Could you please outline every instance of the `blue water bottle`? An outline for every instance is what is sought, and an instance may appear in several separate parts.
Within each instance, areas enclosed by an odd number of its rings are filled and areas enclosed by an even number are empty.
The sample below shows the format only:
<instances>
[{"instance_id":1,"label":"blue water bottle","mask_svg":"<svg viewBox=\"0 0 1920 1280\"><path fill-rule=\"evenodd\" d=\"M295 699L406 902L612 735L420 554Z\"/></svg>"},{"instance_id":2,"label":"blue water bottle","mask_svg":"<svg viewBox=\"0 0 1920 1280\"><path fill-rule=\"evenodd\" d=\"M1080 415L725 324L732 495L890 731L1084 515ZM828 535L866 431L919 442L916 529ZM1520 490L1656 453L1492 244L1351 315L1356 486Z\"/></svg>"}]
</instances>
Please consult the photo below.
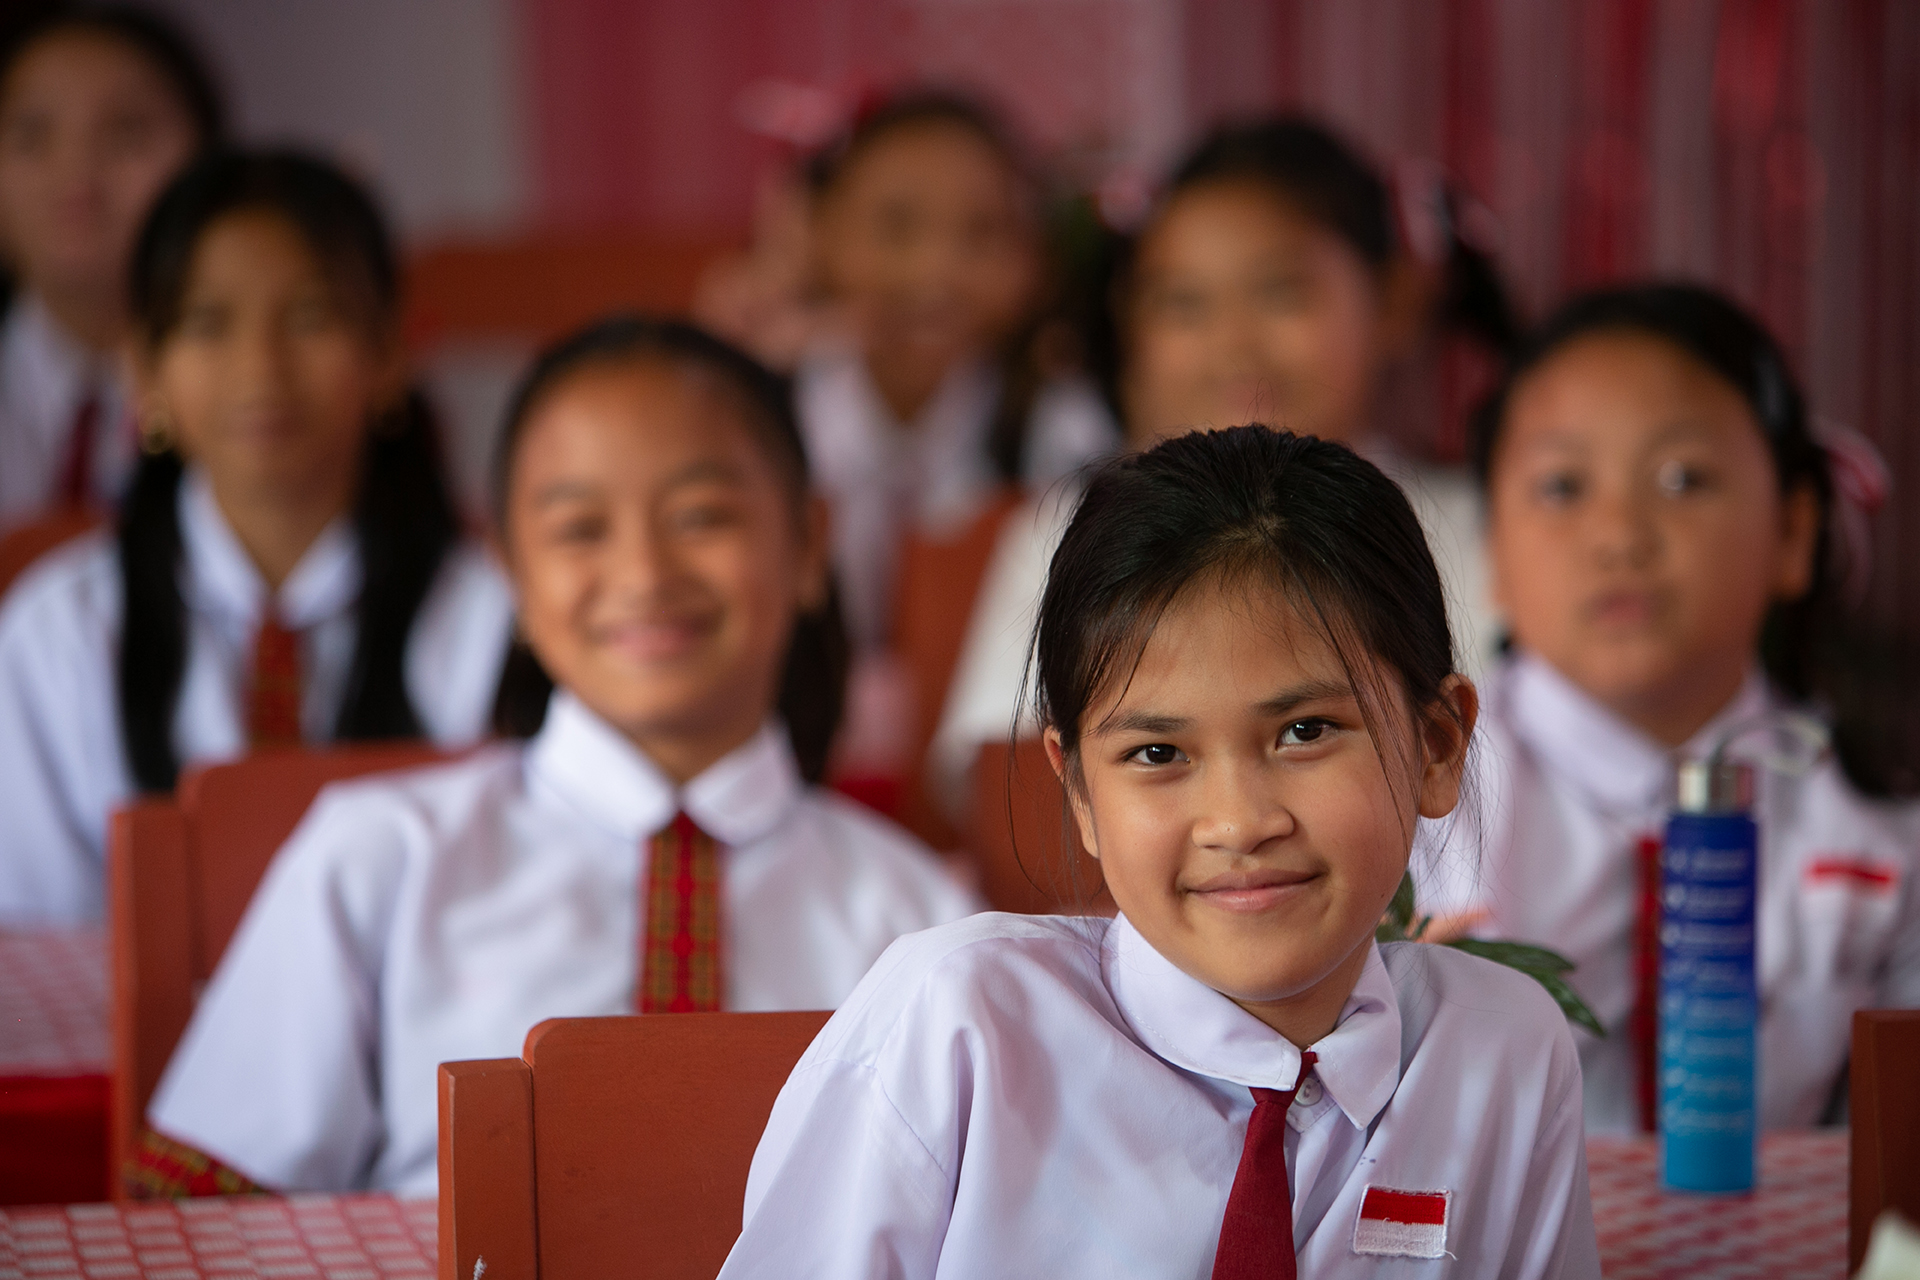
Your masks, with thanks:
<instances>
[{"instance_id":1,"label":"blue water bottle","mask_svg":"<svg viewBox=\"0 0 1920 1280\"><path fill-rule=\"evenodd\" d=\"M1758 998L1756 976L1757 827L1753 819L1754 769L1717 757L1680 765L1676 809L1669 821L1662 858L1659 1021L1660 1121L1663 1184L1670 1189L1718 1193L1744 1192L1754 1187L1756 1158Z\"/></svg>"}]
</instances>

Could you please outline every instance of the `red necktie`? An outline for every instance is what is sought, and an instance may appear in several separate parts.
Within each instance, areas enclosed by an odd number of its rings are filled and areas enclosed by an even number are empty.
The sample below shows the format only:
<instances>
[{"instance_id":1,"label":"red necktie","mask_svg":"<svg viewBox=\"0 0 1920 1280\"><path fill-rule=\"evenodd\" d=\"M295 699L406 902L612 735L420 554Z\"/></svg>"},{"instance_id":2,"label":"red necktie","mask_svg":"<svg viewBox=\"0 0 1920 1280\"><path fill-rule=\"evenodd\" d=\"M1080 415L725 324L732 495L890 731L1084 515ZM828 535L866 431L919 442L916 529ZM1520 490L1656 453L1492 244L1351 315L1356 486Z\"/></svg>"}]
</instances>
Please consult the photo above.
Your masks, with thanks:
<instances>
[{"instance_id":1,"label":"red necktie","mask_svg":"<svg viewBox=\"0 0 1920 1280\"><path fill-rule=\"evenodd\" d=\"M90 389L76 408L66 444L66 453L59 478L58 501L69 507L85 506L90 502L92 494L92 469L94 438L101 406L98 394Z\"/></svg>"},{"instance_id":2,"label":"red necktie","mask_svg":"<svg viewBox=\"0 0 1920 1280\"><path fill-rule=\"evenodd\" d=\"M302 688L299 633L284 628L270 612L256 632L251 686L248 705L249 740L252 747L298 746L302 741L301 726Z\"/></svg>"},{"instance_id":3,"label":"red necktie","mask_svg":"<svg viewBox=\"0 0 1920 1280\"><path fill-rule=\"evenodd\" d=\"M719 845L682 812L651 840L646 890L638 1007L640 1013L719 1011L723 993L720 896Z\"/></svg>"},{"instance_id":4,"label":"red necktie","mask_svg":"<svg viewBox=\"0 0 1920 1280\"><path fill-rule=\"evenodd\" d=\"M1660 900L1662 840L1657 835L1647 834L1638 839L1636 855L1639 890L1639 902L1634 941L1636 988L1629 1029L1636 1053L1636 1089L1641 1129L1645 1132L1656 1132L1658 1111L1658 1014L1661 904Z\"/></svg>"},{"instance_id":5,"label":"red necktie","mask_svg":"<svg viewBox=\"0 0 1920 1280\"><path fill-rule=\"evenodd\" d=\"M1212 1272L1212 1280L1296 1280L1297 1266L1293 1236L1291 1188L1285 1160L1286 1116L1300 1083L1317 1060L1314 1052L1304 1052L1294 1090L1252 1089L1256 1104L1248 1124L1242 1155L1226 1207Z\"/></svg>"}]
</instances>

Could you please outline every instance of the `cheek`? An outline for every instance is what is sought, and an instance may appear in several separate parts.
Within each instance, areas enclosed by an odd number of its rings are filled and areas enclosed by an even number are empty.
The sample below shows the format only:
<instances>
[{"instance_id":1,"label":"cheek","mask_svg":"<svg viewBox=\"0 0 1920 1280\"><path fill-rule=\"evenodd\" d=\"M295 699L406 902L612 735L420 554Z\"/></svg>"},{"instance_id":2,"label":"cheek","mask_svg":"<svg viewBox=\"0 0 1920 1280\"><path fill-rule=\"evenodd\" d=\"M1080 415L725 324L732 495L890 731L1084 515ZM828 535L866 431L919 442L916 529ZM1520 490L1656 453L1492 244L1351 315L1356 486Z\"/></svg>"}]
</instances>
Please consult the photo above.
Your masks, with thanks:
<instances>
[{"instance_id":1,"label":"cheek","mask_svg":"<svg viewBox=\"0 0 1920 1280\"><path fill-rule=\"evenodd\" d=\"M1132 915L1151 908L1151 901L1164 895L1179 870L1189 842L1189 822L1176 789L1139 787L1095 770L1087 776L1087 801L1100 850L1103 872L1119 904Z\"/></svg>"}]
</instances>

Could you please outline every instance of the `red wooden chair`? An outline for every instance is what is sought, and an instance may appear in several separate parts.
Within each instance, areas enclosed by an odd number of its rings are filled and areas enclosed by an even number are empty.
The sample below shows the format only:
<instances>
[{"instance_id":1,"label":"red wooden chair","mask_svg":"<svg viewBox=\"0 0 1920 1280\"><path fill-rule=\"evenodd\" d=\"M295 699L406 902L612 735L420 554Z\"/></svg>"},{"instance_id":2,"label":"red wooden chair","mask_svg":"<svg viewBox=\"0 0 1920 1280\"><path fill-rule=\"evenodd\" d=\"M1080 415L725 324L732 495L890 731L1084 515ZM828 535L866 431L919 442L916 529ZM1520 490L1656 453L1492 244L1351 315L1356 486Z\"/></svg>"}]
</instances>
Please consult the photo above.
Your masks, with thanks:
<instances>
[{"instance_id":1,"label":"red wooden chair","mask_svg":"<svg viewBox=\"0 0 1920 1280\"><path fill-rule=\"evenodd\" d=\"M747 1172L776 1095L799 1057L829 1016L826 1012L689 1014L548 1020L531 1030L521 1058L447 1063L440 1067L439 1166L439 1273L441 1280L468 1280L480 1275L548 1280L712 1280L739 1233Z\"/></svg>"},{"instance_id":2,"label":"red wooden chair","mask_svg":"<svg viewBox=\"0 0 1920 1280\"><path fill-rule=\"evenodd\" d=\"M73 507L54 510L26 523L14 526L0 533L0 599L4 596L11 583L32 563L56 547L93 529L105 521L106 513L91 507Z\"/></svg>"},{"instance_id":3,"label":"red wooden chair","mask_svg":"<svg viewBox=\"0 0 1920 1280\"><path fill-rule=\"evenodd\" d=\"M969 845L977 860L982 892L993 909L1025 913L1112 914L1115 908L1107 892L1098 861L1084 850L1067 808L1065 793L1052 769L1040 739L1023 739L1011 749L1004 743L986 743L973 765L973 809Z\"/></svg>"},{"instance_id":4,"label":"red wooden chair","mask_svg":"<svg viewBox=\"0 0 1920 1280\"><path fill-rule=\"evenodd\" d=\"M1849 1081L1851 1138L1849 1152L1849 1275L1861 1266L1875 1220L1887 1209L1895 1209L1912 1222L1920 1222L1920 1010L1873 1010L1854 1013Z\"/></svg>"},{"instance_id":5,"label":"red wooden chair","mask_svg":"<svg viewBox=\"0 0 1920 1280\"><path fill-rule=\"evenodd\" d=\"M119 1171L140 1140L148 1101L190 1018L198 993L211 976L270 861L325 784L348 777L427 763L443 757L429 747L410 742L271 752L186 773L175 798L142 800L113 815L108 854L113 1070L108 1142L115 1195L121 1194Z\"/></svg>"}]
</instances>

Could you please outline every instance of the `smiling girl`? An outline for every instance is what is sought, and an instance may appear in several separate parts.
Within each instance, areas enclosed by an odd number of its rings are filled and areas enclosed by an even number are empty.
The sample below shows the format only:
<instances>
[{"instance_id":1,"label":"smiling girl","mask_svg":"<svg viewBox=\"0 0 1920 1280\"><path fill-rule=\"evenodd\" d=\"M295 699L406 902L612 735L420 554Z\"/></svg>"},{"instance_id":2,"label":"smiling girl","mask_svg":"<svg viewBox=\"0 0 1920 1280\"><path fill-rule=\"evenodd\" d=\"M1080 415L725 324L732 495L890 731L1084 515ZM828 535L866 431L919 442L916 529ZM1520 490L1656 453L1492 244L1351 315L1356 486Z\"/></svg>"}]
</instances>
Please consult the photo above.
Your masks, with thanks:
<instances>
[{"instance_id":1,"label":"smiling girl","mask_svg":"<svg viewBox=\"0 0 1920 1280\"><path fill-rule=\"evenodd\" d=\"M454 748L482 737L506 650L511 608L505 584L477 541L464 540L442 476L432 421L408 387L398 325L398 266L378 212L366 193L326 163L288 153L220 153L197 162L166 190L149 218L134 255L133 292L145 451L115 530L84 538L46 558L13 586L0 613L0 897L0 923L77 922L101 915L108 813L137 794L170 792L183 766L238 757L254 749L344 740L423 738Z\"/></svg>"},{"instance_id":2,"label":"smiling girl","mask_svg":"<svg viewBox=\"0 0 1920 1280\"><path fill-rule=\"evenodd\" d=\"M1097 472L1056 553L1039 613L1035 663L1047 748L1120 913L1114 920L990 915L908 939L890 950L804 1056L779 1097L749 1177L743 1232L722 1275L1373 1277L1386 1256L1407 1276L1587 1277L1599 1274L1586 1180L1578 1060L1558 1009L1529 978L1441 947L1374 943L1374 929L1405 871L1416 821L1455 808L1477 705L1473 687L1457 674L1439 579L1407 499L1375 467L1338 445L1249 426L1177 438Z\"/></svg>"},{"instance_id":3,"label":"smiling girl","mask_svg":"<svg viewBox=\"0 0 1920 1280\"><path fill-rule=\"evenodd\" d=\"M1513 653L1487 684L1488 802L1465 834L1478 856L1426 858L1422 904L1492 934L1551 945L1578 964L1569 980L1608 1030L1606 1039L1581 1038L1589 1125L1602 1130L1652 1127L1655 1097L1655 867L1678 760L1702 758L1733 733L1766 745L1766 726L1811 694L1809 637L1839 609L1828 589L1830 473L1781 350L1763 327L1726 299L1698 287L1659 284L1601 293L1572 301L1533 338L1485 419L1479 444L1498 597L1512 626ZM1764 772L1759 789L1760 1120L1770 1126L1814 1124L1836 1107L1856 1008L1920 1006L1920 809L1868 798L1831 758L1800 775Z\"/></svg>"},{"instance_id":4,"label":"smiling girl","mask_svg":"<svg viewBox=\"0 0 1920 1280\"><path fill-rule=\"evenodd\" d=\"M329 789L271 867L154 1098L141 1191L226 1190L248 1182L280 1190L369 1188L431 1196L436 1185L437 1063L516 1054L529 1028L546 1017L674 1011L832 1008L897 936L966 915L976 905L921 845L869 811L816 788L840 688L820 637L827 598L826 527L782 383L739 352L684 324L620 318L587 329L543 356L518 393L496 458L496 526L525 641L501 707L532 740L488 749L458 763Z\"/></svg>"}]
</instances>

